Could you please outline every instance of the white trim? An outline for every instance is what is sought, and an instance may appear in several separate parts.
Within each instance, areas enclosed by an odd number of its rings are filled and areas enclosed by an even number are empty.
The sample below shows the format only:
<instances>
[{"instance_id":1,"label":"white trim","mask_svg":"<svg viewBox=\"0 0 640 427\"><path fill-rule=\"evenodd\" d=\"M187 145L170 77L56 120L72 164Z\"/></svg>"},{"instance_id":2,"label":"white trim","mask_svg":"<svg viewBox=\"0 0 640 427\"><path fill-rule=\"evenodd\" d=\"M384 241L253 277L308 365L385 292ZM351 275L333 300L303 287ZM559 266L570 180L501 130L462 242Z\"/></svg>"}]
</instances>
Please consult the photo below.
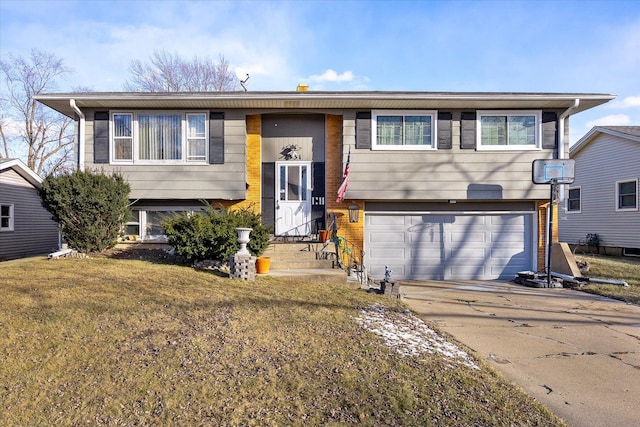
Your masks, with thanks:
<instances>
[{"instance_id":1,"label":"white trim","mask_svg":"<svg viewBox=\"0 0 640 427\"><path fill-rule=\"evenodd\" d=\"M437 149L437 110L371 110L371 149L374 150L401 151L431 151ZM377 116L396 116L403 117L403 126L404 124L404 117L409 116L426 116L431 118L431 132L430 137L431 141L431 145L405 145L403 140L403 145L377 145Z\"/></svg>"},{"instance_id":2,"label":"white trim","mask_svg":"<svg viewBox=\"0 0 640 427\"><path fill-rule=\"evenodd\" d=\"M476 149L479 151L538 151L542 149L542 110L478 110L476 113ZM534 116L535 120L535 144L531 145L482 145L482 123L481 118L484 116L510 116L515 117Z\"/></svg>"},{"instance_id":3,"label":"white trim","mask_svg":"<svg viewBox=\"0 0 640 427\"><path fill-rule=\"evenodd\" d=\"M566 214L574 214L581 213L582 203L582 193L581 186L574 186L572 187L568 187L567 194L565 209ZM580 208L577 210L569 210L570 194L571 190L576 190L574 189L578 189L580 192L579 202Z\"/></svg>"},{"instance_id":4,"label":"white trim","mask_svg":"<svg viewBox=\"0 0 640 427\"><path fill-rule=\"evenodd\" d=\"M638 179L628 179L624 180L620 180L616 181L615 186L615 212L627 212L638 211L638 199L639 201L638 193ZM635 207L631 208L621 208L619 205L619 186L624 183L628 183L633 181L635 184Z\"/></svg>"},{"instance_id":5,"label":"white trim","mask_svg":"<svg viewBox=\"0 0 640 427\"><path fill-rule=\"evenodd\" d=\"M0 214L1 212L1 207L9 207L9 222L7 227L2 227L2 224L0 220L0 232L10 232L14 231L15 217L15 213L14 204L10 204L6 203L7 204L0 203ZM0 215L0 219L2 218Z\"/></svg>"},{"instance_id":6,"label":"white trim","mask_svg":"<svg viewBox=\"0 0 640 427\"><path fill-rule=\"evenodd\" d=\"M40 189L43 179L29 168L19 159L15 158L4 161L0 161L0 171L11 168L23 178L36 188Z\"/></svg>"},{"instance_id":7,"label":"white trim","mask_svg":"<svg viewBox=\"0 0 640 427\"><path fill-rule=\"evenodd\" d=\"M208 165L209 151L209 120L208 110L152 110L136 111L114 110L110 111L109 124L109 142L110 164L117 165ZM139 159L139 137L138 116L142 114L181 114L181 159L177 160L155 160ZM132 115L132 160L118 160L114 159L115 150L114 137L114 115ZM187 160L188 150L188 129L187 116L204 115L205 119L205 135L204 139L205 155L203 160Z\"/></svg>"}]
</instances>

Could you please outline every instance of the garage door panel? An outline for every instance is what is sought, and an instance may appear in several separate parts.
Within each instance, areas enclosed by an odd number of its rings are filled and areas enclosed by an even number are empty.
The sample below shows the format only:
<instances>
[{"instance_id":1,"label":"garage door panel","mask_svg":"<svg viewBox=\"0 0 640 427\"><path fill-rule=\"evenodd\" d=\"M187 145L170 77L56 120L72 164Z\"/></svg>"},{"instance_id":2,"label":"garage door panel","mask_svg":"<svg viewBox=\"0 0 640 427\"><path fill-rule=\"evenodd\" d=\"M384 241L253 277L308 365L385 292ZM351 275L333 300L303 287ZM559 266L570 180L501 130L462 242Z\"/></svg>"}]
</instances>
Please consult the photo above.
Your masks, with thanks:
<instances>
[{"instance_id":1,"label":"garage door panel","mask_svg":"<svg viewBox=\"0 0 640 427\"><path fill-rule=\"evenodd\" d=\"M370 234L370 241L373 243L382 243L386 244L397 243L405 244L405 234L400 230L397 232L391 232L387 231L383 232L378 232Z\"/></svg>"},{"instance_id":2,"label":"garage door panel","mask_svg":"<svg viewBox=\"0 0 640 427\"><path fill-rule=\"evenodd\" d=\"M407 258L407 253L411 250L408 248L375 248L370 251L370 255L373 260L378 260L382 261L387 260L403 260Z\"/></svg>"},{"instance_id":3,"label":"garage door panel","mask_svg":"<svg viewBox=\"0 0 640 427\"><path fill-rule=\"evenodd\" d=\"M489 251L488 249L484 248L461 247L446 252L448 253L447 259L453 259L463 261L466 259L469 260L473 259L476 260L485 260Z\"/></svg>"},{"instance_id":4,"label":"garage door panel","mask_svg":"<svg viewBox=\"0 0 640 427\"><path fill-rule=\"evenodd\" d=\"M399 226L404 227L407 225L405 221L406 221L406 217L399 215L393 215L391 216L370 216L367 218L368 222L371 226L381 226L386 228L390 227Z\"/></svg>"},{"instance_id":5,"label":"garage door panel","mask_svg":"<svg viewBox=\"0 0 640 427\"><path fill-rule=\"evenodd\" d=\"M409 274L404 277L407 279L419 279L427 277L433 280L444 280L444 268L440 265L411 264L409 267ZM393 273L392 272L392 277L400 277Z\"/></svg>"},{"instance_id":6,"label":"garage door panel","mask_svg":"<svg viewBox=\"0 0 640 427\"><path fill-rule=\"evenodd\" d=\"M392 277L398 279L484 279L513 278L518 271L532 269L533 259L533 216L529 214L487 214L432 215L428 214L387 215L383 214L366 214L366 236L365 249L367 266L374 277L382 277L384 273L384 266L394 263Z\"/></svg>"},{"instance_id":7,"label":"garage door panel","mask_svg":"<svg viewBox=\"0 0 640 427\"><path fill-rule=\"evenodd\" d=\"M453 232L449 233L450 238L449 241L455 244L461 243L468 244L476 244L479 246L484 246L488 240L487 233L481 231L477 232L470 232L466 233L462 232Z\"/></svg>"},{"instance_id":8,"label":"garage door panel","mask_svg":"<svg viewBox=\"0 0 640 427\"><path fill-rule=\"evenodd\" d=\"M496 225L517 224L524 225L526 221L524 215L519 215L502 214L498 215L494 215L489 217L491 225Z\"/></svg>"},{"instance_id":9,"label":"garage door panel","mask_svg":"<svg viewBox=\"0 0 640 427\"><path fill-rule=\"evenodd\" d=\"M451 215L441 215L428 214L424 215L413 215L405 217L408 218L407 223L413 226L425 225L426 226L435 226L440 227L441 224L450 223L455 222L455 216Z\"/></svg>"},{"instance_id":10,"label":"garage door panel","mask_svg":"<svg viewBox=\"0 0 640 427\"><path fill-rule=\"evenodd\" d=\"M427 262L431 262L436 261L440 262L443 258L440 251L432 251L434 250L429 251L412 249L410 251L411 259L418 261Z\"/></svg>"}]
</instances>

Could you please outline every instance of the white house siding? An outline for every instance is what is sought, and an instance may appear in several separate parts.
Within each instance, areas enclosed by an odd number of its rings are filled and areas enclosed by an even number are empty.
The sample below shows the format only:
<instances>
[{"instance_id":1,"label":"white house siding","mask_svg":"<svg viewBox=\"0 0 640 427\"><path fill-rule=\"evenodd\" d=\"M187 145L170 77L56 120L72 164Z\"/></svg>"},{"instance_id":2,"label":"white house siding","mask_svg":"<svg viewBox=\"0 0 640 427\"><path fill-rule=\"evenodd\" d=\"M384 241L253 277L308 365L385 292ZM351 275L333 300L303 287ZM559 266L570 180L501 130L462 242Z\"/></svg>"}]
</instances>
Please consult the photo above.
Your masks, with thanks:
<instances>
[{"instance_id":1,"label":"white house siding","mask_svg":"<svg viewBox=\"0 0 640 427\"><path fill-rule=\"evenodd\" d=\"M38 190L12 169L6 169L0 172L0 204L14 204L14 231L0 231L0 259L12 259L49 253L58 248L58 231L57 224L51 220L51 215L42 206Z\"/></svg>"},{"instance_id":2,"label":"white house siding","mask_svg":"<svg viewBox=\"0 0 640 427\"><path fill-rule=\"evenodd\" d=\"M634 248L640 248L640 211L616 212L616 181L640 179L640 142L603 133L599 133L593 140L575 154L576 165L575 169L576 179L570 187L581 187L581 213L567 213L563 204L559 218L559 240L572 244L584 238L589 233L597 233L601 238L603 246Z\"/></svg>"},{"instance_id":3,"label":"white house siding","mask_svg":"<svg viewBox=\"0 0 640 427\"><path fill-rule=\"evenodd\" d=\"M346 199L375 200L430 200L435 201L452 200L543 200L549 197L549 186L532 184L531 175L533 160L553 157L555 150L547 149L527 151L481 151L460 148L460 111L454 111L452 124L452 149L443 149L424 151L379 151L368 149L351 149L350 179ZM355 113L346 113L343 127L344 142L346 147L355 145Z\"/></svg>"},{"instance_id":4,"label":"white house siding","mask_svg":"<svg viewBox=\"0 0 640 427\"><path fill-rule=\"evenodd\" d=\"M246 160L246 122L244 114L236 111L225 113L224 137L225 141L224 164L204 165L182 165L160 164L156 165L94 164L93 113L87 114L86 128L85 157L87 170L119 171L131 186L130 199L176 199L189 200L210 199L237 200L246 198L246 183L247 179Z\"/></svg>"}]
</instances>

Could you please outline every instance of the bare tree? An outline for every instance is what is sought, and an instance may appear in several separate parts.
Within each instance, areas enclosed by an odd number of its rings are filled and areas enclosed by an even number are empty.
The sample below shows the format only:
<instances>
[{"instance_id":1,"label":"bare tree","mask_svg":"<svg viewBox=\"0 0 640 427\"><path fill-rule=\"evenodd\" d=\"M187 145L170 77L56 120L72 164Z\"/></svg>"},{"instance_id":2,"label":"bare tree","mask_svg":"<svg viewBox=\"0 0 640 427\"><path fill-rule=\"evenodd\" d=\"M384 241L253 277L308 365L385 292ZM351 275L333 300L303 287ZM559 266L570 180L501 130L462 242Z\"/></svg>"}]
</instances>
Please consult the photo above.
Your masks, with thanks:
<instances>
[{"instance_id":1,"label":"bare tree","mask_svg":"<svg viewBox=\"0 0 640 427\"><path fill-rule=\"evenodd\" d=\"M191 61L184 60L180 55L168 53L164 50L154 51L148 62L144 63L140 60L132 60L129 66L130 79L124 85L124 90L138 92L182 92L215 91L233 91L238 89L238 81L234 74L229 69L229 64L221 54L218 64L209 58L194 57Z\"/></svg>"},{"instance_id":2,"label":"bare tree","mask_svg":"<svg viewBox=\"0 0 640 427\"><path fill-rule=\"evenodd\" d=\"M26 160L28 167L41 176L72 168L74 141L72 120L40 104L34 99L35 95L53 91L56 86L56 79L70 72L61 59L52 54L33 49L28 57L14 57L10 55L6 61L0 61L0 71L6 90L2 90L2 115L0 119L0 136L2 143L0 157L18 157Z\"/></svg>"}]
</instances>

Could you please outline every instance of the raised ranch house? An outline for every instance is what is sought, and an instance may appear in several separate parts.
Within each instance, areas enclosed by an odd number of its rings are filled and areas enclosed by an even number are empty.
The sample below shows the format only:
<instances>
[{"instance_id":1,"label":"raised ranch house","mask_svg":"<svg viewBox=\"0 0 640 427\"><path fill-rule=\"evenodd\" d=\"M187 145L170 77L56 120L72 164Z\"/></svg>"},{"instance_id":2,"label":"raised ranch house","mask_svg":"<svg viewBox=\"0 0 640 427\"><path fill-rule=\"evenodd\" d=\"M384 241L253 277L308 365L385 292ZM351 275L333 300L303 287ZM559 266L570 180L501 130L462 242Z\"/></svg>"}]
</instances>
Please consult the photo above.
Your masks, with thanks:
<instances>
[{"instance_id":1,"label":"raised ranch house","mask_svg":"<svg viewBox=\"0 0 640 427\"><path fill-rule=\"evenodd\" d=\"M226 206L249 206L259 211L277 236L307 236L328 225L327 217L337 218L338 234L355 250L364 250L364 264L370 275L381 278L387 265L393 272L393 279L483 279L512 278L519 270L539 270L544 266L546 213L549 195L548 185L533 185L530 168L534 159L566 158L568 154L568 117L615 98L606 94L374 92L332 92L296 91L286 92L180 93L63 93L37 96L38 101L77 120L78 167L120 171L130 183L133 213L127 232L143 240L162 238L161 220L168 212L200 209L203 201ZM344 201L335 200L349 159L348 184ZM359 206L357 222L349 222L347 207Z\"/></svg>"},{"instance_id":2,"label":"raised ranch house","mask_svg":"<svg viewBox=\"0 0 640 427\"><path fill-rule=\"evenodd\" d=\"M0 159L0 261L5 260L45 254L59 249L58 224L51 219L51 214L42 207L39 192L43 180L19 159L6 159Z\"/></svg>"},{"instance_id":3,"label":"raised ranch house","mask_svg":"<svg viewBox=\"0 0 640 427\"><path fill-rule=\"evenodd\" d=\"M639 199L640 161L640 126L603 126L593 128L575 144L570 148L570 157L575 160L575 182L569 186L567 201L561 212L562 217L559 223L559 232L560 240L573 245L580 244L579 250L599 250L603 253L640 256L640 222ZM587 235L597 235L599 239L587 239Z\"/></svg>"}]
</instances>

